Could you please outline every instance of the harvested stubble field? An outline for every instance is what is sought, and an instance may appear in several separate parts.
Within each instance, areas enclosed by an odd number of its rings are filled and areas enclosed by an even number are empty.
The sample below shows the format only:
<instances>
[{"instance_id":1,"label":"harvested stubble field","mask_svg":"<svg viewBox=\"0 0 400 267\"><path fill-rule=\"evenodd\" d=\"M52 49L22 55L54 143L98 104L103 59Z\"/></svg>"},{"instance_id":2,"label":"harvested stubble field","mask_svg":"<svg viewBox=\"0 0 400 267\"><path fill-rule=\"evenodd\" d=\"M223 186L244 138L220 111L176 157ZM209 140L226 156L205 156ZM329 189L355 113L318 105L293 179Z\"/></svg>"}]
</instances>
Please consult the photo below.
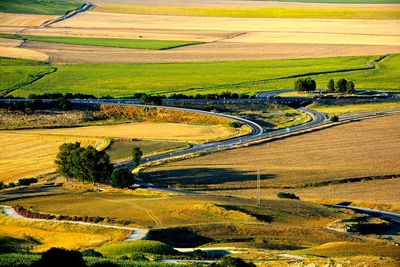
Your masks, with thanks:
<instances>
[{"instance_id":1,"label":"harvested stubble field","mask_svg":"<svg viewBox=\"0 0 400 267\"><path fill-rule=\"evenodd\" d=\"M17 239L25 243L31 252L42 252L47 250L52 247L62 247L68 249L83 249L91 247L96 247L105 244L123 240L130 232L125 230L110 229L93 226L86 226L74 224L69 224L53 222L39 222L19 220L7 217L3 214L0 214L0 239L10 238Z\"/></svg>"},{"instance_id":2,"label":"harvested stubble field","mask_svg":"<svg viewBox=\"0 0 400 267\"><path fill-rule=\"evenodd\" d=\"M45 15L22 14L18 14L4 13L0 12L0 27L33 27L42 25L45 21L51 20L57 18L57 16Z\"/></svg>"},{"instance_id":3,"label":"harvested stubble field","mask_svg":"<svg viewBox=\"0 0 400 267\"><path fill-rule=\"evenodd\" d=\"M54 136L44 135L39 135L20 132L0 131L0 138L2 143L2 147L0 151L0 181L5 182L11 181L25 177L34 177L39 175L48 173L55 170L55 166L54 161L58 151L58 147L65 142L81 142L82 145L86 146L91 145L100 150L105 149L110 142L106 139L83 137Z\"/></svg>"},{"instance_id":4,"label":"harvested stubble field","mask_svg":"<svg viewBox=\"0 0 400 267\"><path fill-rule=\"evenodd\" d=\"M301 186L307 184L348 178L400 173L399 162L400 158L398 125L399 115L385 117L366 120L333 127L329 129L251 147L221 152L201 157L166 164L146 170L144 174L145 179L163 184L200 184L210 188L237 189L255 188L256 171L260 170L262 179L261 186L268 187ZM242 194L239 190L232 193ZM380 193L385 194L382 190Z\"/></svg>"},{"instance_id":5,"label":"harvested stubble field","mask_svg":"<svg viewBox=\"0 0 400 267\"><path fill-rule=\"evenodd\" d=\"M356 7L334 6L309 6L305 7L297 6L286 7L282 6L256 7L241 7L236 5L220 7L215 6L211 7L203 6L190 6L184 5L180 6L142 5L97 4L94 11L99 12L116 13L133 14L156 15L187 16L210 17L226 17L249 18L308 18L347 19L396 19L400 18L400 13L397 6L360 6Z\"/></svg>"},{"instance_id":6,"label":"harvested stubble field","mask_svg":"<svg viewBox=\"0 0 400 267\"><path fill-rule=\"evenodd\" d=\"M100 95L110 95L116 97L129 96L136 92L144 92L154 94L186 93L190 95L222 92L227 91L251 94L265 90L288 88L292 88L296 78L288 79L284 77L297 76L303 76L327 72L333 74L325 74L315 75L319 86L325 86L330 78L344 77L354 81L359 89L369 89L379 84L381 89L399 89L394 77L398 76L397 68L400 56L393 55L386 58L378 64L376 70L369 67L377 57L373 56L367 57L344 57L317 59L278 60L225 62L152 64L97 64L57 65L57 71L32 84L19 89L12 93L15 96L27 96L31 94L37 94L54 92L67 93L93 93L93 88L98 88ZM359 71L347 71L345 70L363 69Z\"/></svg>"},{"instance_id":7,"label":"harvested stubble field","mask_svg":"<svg viewBox=\"0 0 400 267\"><path fill-rule=\"evenodd\" d=\"M242 60L315 58L323 58L329 56L357 56L400 53L400 46L376 45L321 44L283 44L228 42L214 42L191 46L180 47L179 49L159 50L145 50L103 47L94 47L37 42L29 42L24 44L25 48L45 54L50 57L50 62L57 64L93 64L126 63L157 63L180 62L204 62ZM207 41L208 37L189 36L185 39L192 40ZM166 38L169 36L159 35L154 38ZM173 35L175 39L185 37ZM110 29L109 32L115 32Z\"/></svg>"},{"instance_id":8,"label":"harvested stubble field","mask_svg":"<svg viewBox=\"0 0 400 267\"><path fill-rule=\"evenodd\" d=\"M163 123L141 122L132 122L130 123L100 126L91 126L71 128L27 130L19 131L25 134L31 134L49 136L64 136L108 138L133 139L156 140L170 140L194 142L201 142L209 140L222 139L228 138L236 135L240 132L234 128L226 126L216 126L192 125L181 123Z\"/></svg>"},{"instance_id":9,"label":"harvested stubble field","mask_svg":"<svg viewBox=\"0 0 400 267\"><path fill-rule=\"evenodd\" d=\"M17 40L13 40L0 38L0 57L16 58L32 60L43 61L47 60L50 57L44 53L37 51L29 49L23 48L18 47L21 41Z\"/></svg>"},{"instance_id":10,"label":"harvested stubble field","mask_svg":"<svg viewBox=\"0 0 400 267\"><path fill-rule=\"evenodd\" d=\"M378 102L376 103L352 104L344 104L340 105L334 104L331 105L327 104L313 104L308 108L322 112L331 116L337 115L338 116L346 115L354 113L370 112L390 110L400 110L400 102Z\"/></svg>"}]
</instances>

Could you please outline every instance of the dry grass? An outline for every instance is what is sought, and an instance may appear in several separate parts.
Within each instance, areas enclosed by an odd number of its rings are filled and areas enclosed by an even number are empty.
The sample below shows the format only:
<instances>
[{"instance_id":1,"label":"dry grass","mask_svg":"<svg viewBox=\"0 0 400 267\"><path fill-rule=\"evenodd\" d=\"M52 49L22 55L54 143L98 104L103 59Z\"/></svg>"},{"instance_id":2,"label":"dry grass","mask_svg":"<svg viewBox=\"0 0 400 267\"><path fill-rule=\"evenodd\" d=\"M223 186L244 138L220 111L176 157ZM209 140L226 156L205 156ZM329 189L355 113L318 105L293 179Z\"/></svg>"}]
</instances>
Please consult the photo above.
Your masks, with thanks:
<instances>
[{"instance_id":1,"label":"dry grass","mask_svg":"<svg viewBox=\"0 0 400 267\"><path fill-rule=\"evenodd\" d=\"M356 56L384 54L400 53L400 46L362 45L322 44L286 44L252 43L215 42L199 45L182 47L178 49L165 50L161 51L98 47L92 47L73 45L56 44L33 42L29 42L24 47L49 55L51 63L64 64L74 64L78 63L82 64L105 63L142 63L165 62L202 62L219 61L242 60L279 59L304 58L321 58L329 56ZM116 32L112 29L109 29L110 32Z\"/></svg>"},{"instance_id":2,"label":"dry grass","mask_svg":"<svg viewBox=\"0 0 400 267\"><path fill-rule=\"evenodd\" d=\"M317 104L313 104L310 108L330 115L331 116L337 115L338 116L350 114L354 113L371 112L391 110L400 110L400 102L379 102L377 103L373 103L353 104L331 105Z\"/></svg>"},{"instance_id":3,"label":"dry grass","mask_svg":"<svg viewBox=\"0 0 400 267\"><path fill-rule=\"evenodd\" d=\"M262 179L261 186L300 186L305 184L347 178L400 173L400 168L398 163L400 159L400 145L398 141L399 133L397 121L400 117L399 115L371 119L339 126L325 130L248 148L242 148L213 154L197 158L171 163L145 171L150 180L159 183L203 184L219 188L254 188L257 168L261 171Z\"/></svg>"},{"instance_id":4,"label":"dry grass","mask_svg":"<svg viewBox=\"0 0 400 267\"><path fill-rule=\"evenodd\" d=\"M45 21L57 18L59 16L43 15L21 14L4 13L0 12L0 26L26 27L39 26Z\"/></svg>"},{"instance_id":5,"label":"dry grass","mask_svg":"<svg viewBox=\"0 0 400 267\"><path fill-rule=\"evenodd\" d=\"M237 130L231 127L223 126L210 126L192 125L180 123L163 123L141 122L133 122L133 123L99 126L92 126L71 128L27 130L19 131L28 134L42 135L86 137L109 138L137 139L150 140L174 140L179 141L202 142L207 140L222 139L230 137L238 134Z\"/></svg>"},{"instance_id":6,"label":"dry grass","mask_svg":"<svg viewBox=\"0 0 400 267\"><path fill-rule=\"evenodd\" d=\"M24 48L22 48L16 47L20 44L20 40L16 40L6 39L0 38L0 56L2 57L19 58L33 60L43 61L48 59L48 56L45 54L37 51Z\"/></svg>"},{"instance_id":7,"label":"dry grass","mask_svg":"<svg viewBox=\"0 0 400 267\"><path fill-rule=\"evenodd\" d=\"M26 177L32 177L47 173L55 170L55 164L53 163L58 152L58 147L65 142L72 142L79 141L85 146L92 145L99 149L103 149L108 145L108 141L104 139L81 137L53 136L29 134L24 132L18 132L0 131L0 135L2 146L0 152L0 173L1 181L6 182L12 181L19 178Z\"/></svg>"},{"instance_id":8,"label":"dry grass","mask_svg":"<svg viewBox=\"0 0 400 267\"><path fill-rule=\"evenodd\" d=\"M31 252L40 252L45 251L52 247L62 247L68 249L83 249L95 247L108 243L120 241L126 237L130 231L104 228L92 226L86 226L53 222L38 222L18 220L7 217L0 213L0 236L5 237L9 237L21 239L33 239L37 244L32 247Z\"/></svg>"},{"instance_id":9,"label":"dry grass","mask_svg":"<svg viewBox=\"0 0 400 267\"><path fill-rule=\"evenodd\" d=\"M84 12L86 13L55 25L77 28L92 28L127 29L132 28L132 21L135 21L135 28L139 29L180 30L192 30L244 32L266 32L288 34L297 32L304 33L314 33L316 32L328 34L351 34L383 36L399 35L394 33L399 28L399 24L397 20L357 20L339 19L335 20L323 19L273 19L213 18L191 17L152 15L119 14L95 12ZM306 39L299 39L297 43L306 43L310 41Z\"/></svg>"}]
</instances>

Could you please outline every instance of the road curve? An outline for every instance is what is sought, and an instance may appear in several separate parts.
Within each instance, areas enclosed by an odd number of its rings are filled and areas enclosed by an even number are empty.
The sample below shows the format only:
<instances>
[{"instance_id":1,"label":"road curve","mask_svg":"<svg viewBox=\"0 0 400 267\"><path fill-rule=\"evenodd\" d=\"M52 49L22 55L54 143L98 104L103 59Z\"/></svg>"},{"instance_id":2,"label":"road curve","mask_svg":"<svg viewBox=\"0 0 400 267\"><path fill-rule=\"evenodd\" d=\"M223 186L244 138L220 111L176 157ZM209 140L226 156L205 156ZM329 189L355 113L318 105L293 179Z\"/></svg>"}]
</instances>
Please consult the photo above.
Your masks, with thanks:
<instances>
[{"instance_id":1,"label":"road curve","mask_svg":"<svg viewBox=\"0 0 400 267\"><path fill-rule=\"evenodd\" d=\"M71 224L75 224L87 226L94 226L104 228L108 228L120 230L128 230L132 232L122 241L142 240L147 238L150 229L136 228L122 226L108 225L96 223L91 223L78 221L56 220L41 219L31 218L25 217L17 213L13 207L7 206L0 206L3 214L11 218L20 220L48 222L59 223Z\"/></svg>"},{"instance_id":2,"label":"road curve","mask_svg":"<svg viewBox=\"0 0 400 267\"><path fill-rule=\"evenodd\" d=\"M329 204L331 205L326 205L326 206L335 208L348 209L358 212L358 213L367 214L374 217L378 217L382 219L390 220L400 224L400 213L390 212L380 210L365 208L357 207L353 206L337 205Z\"/></svg>"}]
</instances>

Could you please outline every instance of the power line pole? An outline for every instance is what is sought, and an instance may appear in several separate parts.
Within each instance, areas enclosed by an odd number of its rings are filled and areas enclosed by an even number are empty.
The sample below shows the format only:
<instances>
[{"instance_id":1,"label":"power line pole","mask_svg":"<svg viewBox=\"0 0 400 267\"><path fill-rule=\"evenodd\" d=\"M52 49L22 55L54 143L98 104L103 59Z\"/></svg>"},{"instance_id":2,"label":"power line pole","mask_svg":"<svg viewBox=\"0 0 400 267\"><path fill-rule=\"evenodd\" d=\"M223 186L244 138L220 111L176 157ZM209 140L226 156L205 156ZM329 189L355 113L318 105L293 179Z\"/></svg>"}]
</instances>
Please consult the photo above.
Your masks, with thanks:
<instances>
[{"instance_id":1,"label":"power line pole","mask_svg":"<svg viewBox=\"0 0 400 267\"><path fill-rule=\"evenodd\" d=\"M257 173L257 189L256 193L257 205L260 205L260 171L258 168Z\"/></svg>"}]
</instances>

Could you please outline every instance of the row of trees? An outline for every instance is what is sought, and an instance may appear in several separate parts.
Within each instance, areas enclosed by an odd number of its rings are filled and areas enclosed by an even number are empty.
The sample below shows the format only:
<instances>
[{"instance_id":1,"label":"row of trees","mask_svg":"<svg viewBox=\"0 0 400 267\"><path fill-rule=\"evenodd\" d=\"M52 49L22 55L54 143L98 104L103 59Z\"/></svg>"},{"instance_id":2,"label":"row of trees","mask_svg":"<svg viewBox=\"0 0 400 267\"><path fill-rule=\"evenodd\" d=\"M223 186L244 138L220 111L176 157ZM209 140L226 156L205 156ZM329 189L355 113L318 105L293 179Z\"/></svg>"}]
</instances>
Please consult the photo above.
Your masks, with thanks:
<instances>
[{"instance_id":1,"label":"row of trees","mask_svg":"<svg viewBox=\"0 0 400 267\"><path fill-rule=\"evenodd\" d=\"M327 90L324 92L333 93L347 93L351 94L354 93L355 89L355 85L353 81L348 81L345 79L340 79L335 82L332 78L328 83L327 86ZM314 91L317 89L315 80L312 79L308 77L306 78L301 78L297 80L296 80L294 85L296 90L298 91L302 91L309 92Z\"/></svg>"},{"instance_id":2,"label":"row of trees","mask_svg":"<svg viewBox=\"0 0 400 267\"><path fill-rule=\"evenodd\" d=\"M114 169L114 167L110 160L109 155L103 151L96 150L93 146L89 146L86 148L82 147L78 141L74 143L68 143L62 144L59 148L59 152L55 161L58 172L66 178L71 180L75 179L83 182L100 183L107 183L111 181L112 186L118 188L123 188L128 187L134 183L134 177L128 168L120 168ZM139 147L135 147L132 154L134 167L137 167L140 163L142 152Z\"/></svg>"}]
</instances>

